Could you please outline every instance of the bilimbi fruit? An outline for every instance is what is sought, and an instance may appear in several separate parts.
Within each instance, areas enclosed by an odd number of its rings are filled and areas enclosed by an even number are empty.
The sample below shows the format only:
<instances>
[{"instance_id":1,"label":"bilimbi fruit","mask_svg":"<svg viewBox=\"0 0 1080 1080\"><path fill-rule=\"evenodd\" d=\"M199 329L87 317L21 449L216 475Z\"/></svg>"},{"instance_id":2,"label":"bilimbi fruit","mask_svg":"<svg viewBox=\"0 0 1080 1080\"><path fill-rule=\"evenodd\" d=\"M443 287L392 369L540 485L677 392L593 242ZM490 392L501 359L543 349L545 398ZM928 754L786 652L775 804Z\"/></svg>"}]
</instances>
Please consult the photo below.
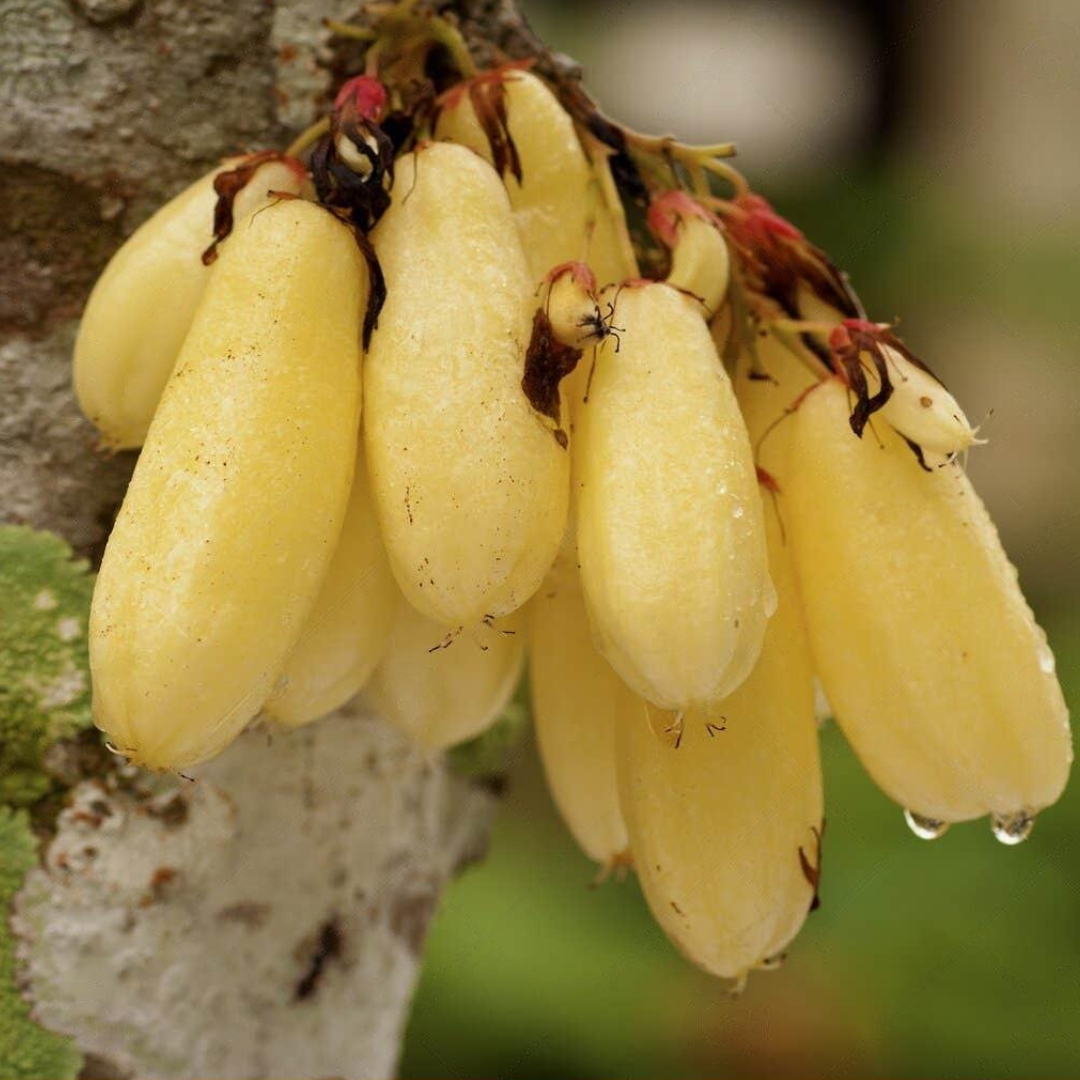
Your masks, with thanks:
<instances>
[{"instance_id":1,"label":"bilimbi fruit","mask_svg":"<svg viewBox=\"0 0 1080 1080\"><path fill-rule=\"evenodd\" d=\"M388 648L369 685L369 696L380 713L427 749L440 750L469 739L491 726L507 706L521 675L525 653L524 627L518 613L501 620L482 621L468 626L448 627L426 617L406 602L401 603L390 634Z\"/></svg>"},{"instance_id":2,"label":"bilimbi fruit","mask_svg":"<svg viewBox=\"0 0 1080 1080\"><path fill-rule=\"evenodd\" d=\"M430 618L449 625L465 625L516 610L537 588L559 547L564 530L569 480L569 458L522 393L524 346L529 337L534 290L506 192L492 168L466 147L432 142L397 161L391 205L373 232L373 243L386 279L387 299L365 361L365 443L378 517L394 573L408 601Z\"/></svg>"},{"instance_id":3,"label":"bilimbi fruit","mask_svg":"<svg viewBox=\"0 0 1080 1080\"><path fill-rule=\"evenodd\" d=\"M1018 588L1016 577L983 505L957 460L926 473L890 424L878 425L878 441L855 438L847 425L847 388L830 378L809 392L792 421L790 525L817 669L837 719L880 787L919 819L950 823L990 814L998 829L1025 822L1060 796L1068 774L1070 747L1067 713L1044 638Z\"/></svg>"},{"instance_id":4,"label":"bilimbi fruit","mask_svg":"<svg viewBox=\"0 0 1080 1080\"><path fill-rule=\"evenodd\" d=\"M621 281L636 273L631 246L620 242L618 228L623 221L622 207L609 204L582 146L573 121L549 86L533 72L509 65L460 84L444 95L436 127L436 137L465 145L493 163L503 177L533 280L539 283L553 266L574 261L585 261L601 283Z\"/></svg>"},{"instance_id":5,"label":"bilimbi fruit","mask_svg":"<svg viewBox=\"0 0 1080 1080\"><path fill-rule=\"evenodd\" d=\"M216 189L237 191L231 212L242 222L272 201L271 192L299 193L307 173L302 163L279 154L256 154L229 161L189 186L142 225L110 260L86 303L74 349L73 377L80 406L101 432L102 445L114 450L141 446L211 273L203 258L213 239L214 210L220 199Z\"/></svg>"},{"instance_id":6,"label":"bilimbi fruit","mask_svg":"<svg viewBox=\"0 0 1080 1080\"><path fill-rule=\"evenodd\" d=\"M618 783L638 875L651 911L674 943L692 960L713 974L741 983L749 972L775 961L794 938L816 899L823 832L822 788L810 658L803 630L793 573L775 512L768 516L769 549L779 597L777 611L769 622L760 658L749 678L721 703L688 712L680 721L667 718L679 747L659 745L654 731L666 721L620 723L617 744Z\"/></svg>"},{"instance_id":7,"label":"bilimbi fruit","mask_svg":"<svg viewBox=\"0 0 1080 1080\"><path fill-rule=\"evenodd\" d=\"M265 704L266 713L281 723L295 727L318 719L350 700L367 683L387 649L400 598L380 536L364 457L360 448L355 465L352 487L337 543L319 593L279 678L278 689Z\"/></svg>"},{"instance_id":8,"label":"bilimbi fruit","mask_svg":"<svg viewBox=\"0 0 1080 1080\"><path fill-rule=\"evenodd\" d=\"M504 711L527 661L540 753L558 809L583 850L605 870L633 867L656 919L692 962L739 985L750 971L774 966L820 898L825 820L815 718L815 680L858 756L921 837L987 814L998 839L1015 844L1064 788L1072 756L1067 716L1050 653L963 465L977 435L952 394L887 324L870 321L843 274L729 165L730 149L640 135L609 119L545 52L480 70L453 17L408 1L372 9L368 28L334 27L369 44L364 73L343 83L327 115L284 152L264 151L225 163L152 217L115 256L89 300L74 355L77 396L107 449L144 446L98 577L89 627L94 717L116 751L151 769L182 769L222 751L256 716L289 728L315 721L359 693L431 754L484 733Z\"/></svg>"},{"instance_id":9,"label":"bilimbi fruit","mask_svg":"<svg viewBox=\"0 0 1080 1080\"><path fill-rule=\"evenodd\" d=\"M623 865L629 860L629 841L616 785L615 742L618 730L633 725L644 715L645 703L629 690L594 645L579 578L572 559L560 558L529 605L529 669L537 743L553 798L563 818L582 850L605 869Z\"/></svg>"},{"instance_id":10,"label":"bilimbi fruit","mask_svg":"<svg viewBox=\"0 0 1080 1080\"><path fill-rule=\"evenodd\" d=\"M154 768L183 768L220 752L262 707L301 631L327 573L344 517L353 472L360 406L359 323L368 283L365 265L345 225L313 203L291 199L266 208L233 236L219 259L156 412L103 560L94 593L89 630L94 715L117 749L136 762Z\"/></svg>"}]
</instances>

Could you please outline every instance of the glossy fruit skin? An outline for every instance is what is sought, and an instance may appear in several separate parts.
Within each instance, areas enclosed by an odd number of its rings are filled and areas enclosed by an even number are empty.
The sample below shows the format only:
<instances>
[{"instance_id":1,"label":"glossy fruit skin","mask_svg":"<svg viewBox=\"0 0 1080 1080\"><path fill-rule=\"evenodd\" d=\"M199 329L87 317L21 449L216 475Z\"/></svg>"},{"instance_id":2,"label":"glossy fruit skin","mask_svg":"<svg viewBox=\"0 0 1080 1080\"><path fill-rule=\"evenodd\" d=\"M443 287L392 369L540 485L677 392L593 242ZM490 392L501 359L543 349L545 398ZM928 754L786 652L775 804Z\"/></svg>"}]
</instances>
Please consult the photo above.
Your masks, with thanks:
<instances>
[{"instance_id":1,"label":"glossy fruit skin","mask_svg":"<svg viewBox=\"0 0 1080 1080\"><path fill-rule=\"evenodd\" d=\"M571 118L542 79L528 71L508 71L503 79L509 132L520 157L522 181L509 173L504 178L534 283L541 281L549 270L564 262L582 260L589 264L602 285L635 275L636 270L616 235L618 224L604 202ZM436 136L469 147L490 162L492 151L466 92L442 109L436 128Z\"/></svg>"},{"instance_id":2,"label":"glossy fruit skin","mask_svg":"<svg viewBox=\"0 0 1080 1080\"><path fill-rule=\"evenodd\" d=\"M465 626L515 610L535 591L553 561L565 527L569 480L569 455L525 397L521 385L535 299L505 191L491 167L465 147L436 142L402 158L395 167L394 202L372 234L389 290L365 364L365 445L380 526L397 582L412 605L442 625Z\"/></svg>"},{"instance_id":3,"label":"glossy fruit skin","mask_svg":"<svg viewBox=\"0 0 1080 1080\"><path fill-rule=\"evenodd\" d=\"M100 276L84 309L74 350L73 373L76 396L84 413L100 431L103 445L111 449L135 448L143 443L162 392L171 373L211 273L200 257L212 240L215 201L214 177L224 169L236 166L242 159L231 160L200 178L155 213L119 249ZM236 220L242 222L271 201L270 190L298 194L304 180L303 172L296 163L269 161L259 167L235 201Z\"/></svg>"},{"instance_id":4,"label":"glossy fruit skin","mask_svg":"<svg viewBox=\"0 0 1080 1080\"><path fill-rule=\"evenodd\" d=\"M811 671L792 570L774 510L766 510L771 568L779 595L777 612L769 621L760 658L751 675L731 696L705 710L692 710L685 715L679 748L661 742L645 720L617 725L617 762L619 790L637 875L652 913L671 940L693 962L714 975L738 980L785 949L803 924L816 892L800 857L800 848L811 872L819 868L823 800Z\"/></svg>"},{"instance_id":5,"label":"glossy fruit skin","mask_svg":"<svg viewBox=\"0 0 1080 1080\"><path fill-rule=\"evenodd\" d=\"M696 303L665 284L632 285L600 297L615 299L619 339L608 338L599 349L588 402L581 411L575 457L577 541L582 583L592 625L603 653L631 690L664 709L683 709L725 698L749 673L757 657L775 593L769 580L761 506L750 443L733 392Z\"/></svg>"},{"instance_id":6,"label":"glossy fruit skin","mask_svg":"<svg viewBox=\"0 0 1080 1080\"><path fill-rule=\"evenodd\" d=\"M449 627L435 623L403 601L399 605L387 649L365 693L381 717L387 719L426 749L436 752L472 738L492 725L509 703L521 674L525 653L524 621L519 613L489 624L481 623L466 627Z\"/></svg>"},{"instance_id":7,"label":"glossy fruit skin","mask_svg":"<svg viewBox=\"0 0 1080 1080\"><path fill-rule=\"evenodd\" d=\"M900 437L885 423L858 440L848 425L848 394L837 380L828 380L806 395L793 420L788 516L815 666L840 726L874 779L897 803L925 817L948 823L993 814L1032 813L1056 801L1065 785L1072 756L1067 712L1048 649L984 506L958 463L924 471Z\"/></svg>"},{"instance_id":8,"label":"glossy fruit skin","mask_svg":"<svg viewBox=\"0 0 1080 1080\"><path fill-rule=\"evenodd\" d=\"M560 559L528 607L529 629L529 668L534 720L539 751L550 790L560 814L583 851L603 867L626 862L629 841L618 798L615 767L616 726L639 722L644 715L644 703L623 684L593 643L577 571L570 560Z\"/></svg>"},{"instance_id":9,"label":"glossy fruit skin","mask_svg":"<svg viewBox=\"0 0 1080 1080\"><path fill-rule=\"evenodd\" d=\"M217 263L154 419L103 560L89 619L94 720L118 750L134 762L156 769L184 768L217 753L238 734L263 704L300 633L326 575L344 518L354 465L360 406L359 327L368 287L366 268L349 228L316 205L293 199L269 207L238 228Z\"/></svg>"},{"instance_id":10,"label":"glossy fruit skin","mask_svg":"<svg viewBox=\"0 0 1080 1080\"><path fill-rule=\"evenodd\" d=\"M265 711L278 722L295 727L318 719L349 701L368 681L387 648L400 597L378 529L363 452L357 454L353 482L342 528L327 575L300 637L289 656L278 682L285 685L266 702Z\"/></svg>"}]
</instances>

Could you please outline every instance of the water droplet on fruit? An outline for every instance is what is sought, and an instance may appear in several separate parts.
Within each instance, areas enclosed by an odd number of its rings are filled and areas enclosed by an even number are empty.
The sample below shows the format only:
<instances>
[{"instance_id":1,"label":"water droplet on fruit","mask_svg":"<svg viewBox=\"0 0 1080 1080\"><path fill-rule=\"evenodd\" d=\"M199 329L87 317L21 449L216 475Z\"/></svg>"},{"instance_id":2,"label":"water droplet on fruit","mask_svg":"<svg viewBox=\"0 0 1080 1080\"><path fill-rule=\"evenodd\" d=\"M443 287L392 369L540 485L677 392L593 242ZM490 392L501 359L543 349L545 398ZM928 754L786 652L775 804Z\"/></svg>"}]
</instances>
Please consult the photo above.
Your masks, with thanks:
<instances>
[{"instance_id":1,"label":"water droplet on fruit","mask_svg":"<svg viewBox=\"0 0 1080 1080\"><path fill-rule=\"evenodd\" d=\"M744 514L744 508L740 505L736 505L733 509L732 514L735 519L741 519Z\"/></svg>"},{"instance_id":2,"label":"water droplet on fruit","mask_svg":"<svg viewBox=\"0 0 1080 1080\"><path fill-rule=\"evenodd\" d=\"M1044 642L1039 646L1037 654L1040 670L1047 675L1051 675L1055 673L1056 667L1056 663L1054 655L1048 644Z\"/></svg>"},{"instance_id":3,"label":"water droplet on fruit","mask_svg":"<svg viewBox=\"0 0 1080 1080\"><path fill-rule=\"evenodd\" d=\"M764 612L767 618L771 618L776 613L778 606L778 594L770 578L767 580L762 599Z\"/></svg>"},{"instance_id":4,"label":"water droplet on fruit","mask_svg":"<svg viewBox=\"0 0 1080 1080\"><path fill-rule=\"evenodd\" d=\"M914 813L912 810L904 809L904 818L912 832L922 840L935 840L942 836L948 829L949 823Z\"/></svg>"},{"instance_id":5,"label":"water droplet on fruit","mask_svg":"<svg viewBox=\"0 0 1080 1080\"><path fill-rule=\"evenodd\" d=\"M1014 846L1026 840L1030 835L1035 823L1035 815L1025 811L1019 811L1011 814L997 814L991 815L991 827L994 837L1000 842L1009 846Z\"/></svg>"}]
</instances>

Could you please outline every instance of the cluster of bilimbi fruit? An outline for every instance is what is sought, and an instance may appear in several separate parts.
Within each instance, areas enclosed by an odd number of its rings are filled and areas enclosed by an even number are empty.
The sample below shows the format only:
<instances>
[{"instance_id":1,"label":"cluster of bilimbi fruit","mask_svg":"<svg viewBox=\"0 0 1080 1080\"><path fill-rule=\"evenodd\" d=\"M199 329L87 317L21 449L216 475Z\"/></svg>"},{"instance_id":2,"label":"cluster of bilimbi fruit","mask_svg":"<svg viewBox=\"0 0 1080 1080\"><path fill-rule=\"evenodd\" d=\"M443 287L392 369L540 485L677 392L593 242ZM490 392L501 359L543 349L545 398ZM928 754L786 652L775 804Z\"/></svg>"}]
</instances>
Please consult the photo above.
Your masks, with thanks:
<instances>
[{"instance_id":1,"label":"cluster of bilimbi fruit","mask_svg":"<svg viewBox=\"0 0 1080 1080\"><path fill-rule=\"evenodd\" d=\"M663 168L646 173L649 227L670 253L657 281L642 277L609 169L619 129L602 154L548 82L513 64L465 82L435 101L427 130L388 139L393 90L364 75L347 83L309 160L269 153L227 163L164 206L118 251L89 300L74 354L77 396L108 447L143 447L100 570L90 623L94 718L120 753L152 769L179 769L218 754L258 715L291 727L317 720L363 689L381 714L433 749L474 737L502 713L527 657L540 750L556 803L582 848L603 866L633 866L659 924L695 963L731 979L776 962L816 900L823 816L814 677L859 757L922 837L989 813L997 839L1013 844L1064 788L1071 756L1067 715L1049 652L983 507L956 458L975 438L956 401L884 326L862 320L828 261L758 196L662 191ZM215 213L220 256L203 265Z\"/></svg>"}]
</instances>

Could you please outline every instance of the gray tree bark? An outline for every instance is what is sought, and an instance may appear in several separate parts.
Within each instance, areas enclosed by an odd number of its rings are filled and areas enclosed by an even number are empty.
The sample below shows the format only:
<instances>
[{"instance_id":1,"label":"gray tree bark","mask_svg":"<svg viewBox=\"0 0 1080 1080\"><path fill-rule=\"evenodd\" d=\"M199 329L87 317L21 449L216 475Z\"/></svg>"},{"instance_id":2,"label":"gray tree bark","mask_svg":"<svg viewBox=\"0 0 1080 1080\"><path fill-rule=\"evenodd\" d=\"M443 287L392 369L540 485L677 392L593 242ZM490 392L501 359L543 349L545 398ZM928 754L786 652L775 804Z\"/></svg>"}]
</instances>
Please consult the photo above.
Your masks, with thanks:
<instances>
[{"instance_id":1,"label":"gray tree bark","mask_svg":"<svg viewBox=\"0 0 1080 1080\"><path fill-rule=\"evenodd\" d=\"M483 850L492 800L356 707L295 734L250 731L188 784L121 771L75 784L38 869L31 872L15 905L23 990L41 1024L71 1038L87 1057L86 1077L378 1077L392 1074L427 924L448 877ZM53 530L94 561L100 555L135 455L103 456L74 402L68 381L75 322L90 286L123 237L174 192L236 149L280 146L309 121L328 88L321 17L344 17L354 4L327 0L0 0L0 520ZM472 2L454 5L474 25L484 24L515 53L533 45L511 3Z\"/></svg>"}]
</instances>

